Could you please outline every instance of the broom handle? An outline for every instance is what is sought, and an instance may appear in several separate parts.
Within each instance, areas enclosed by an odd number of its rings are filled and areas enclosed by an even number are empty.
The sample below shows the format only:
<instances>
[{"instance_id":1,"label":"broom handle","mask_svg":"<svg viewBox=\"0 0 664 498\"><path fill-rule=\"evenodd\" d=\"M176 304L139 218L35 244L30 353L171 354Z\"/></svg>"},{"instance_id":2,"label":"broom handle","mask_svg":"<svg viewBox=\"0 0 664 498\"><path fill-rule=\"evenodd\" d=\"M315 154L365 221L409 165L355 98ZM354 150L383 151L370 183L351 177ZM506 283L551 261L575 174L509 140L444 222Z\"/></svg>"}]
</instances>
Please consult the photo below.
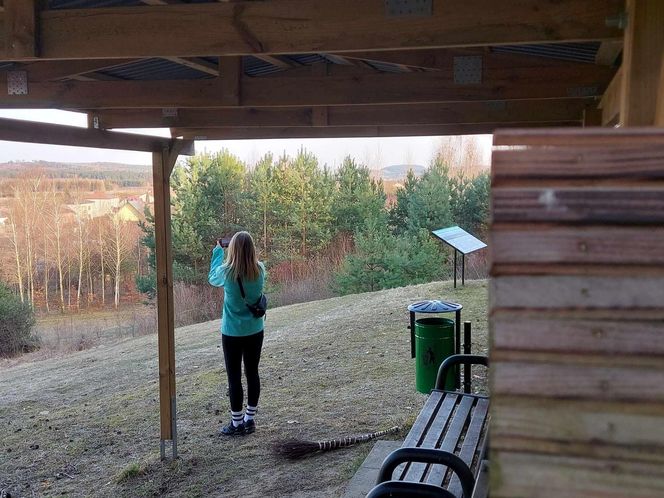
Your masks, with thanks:
<instances>
[{"instance_id":1,"label":"broom handle","mask_svg":"<svg viewBox=\"0 0 664 498\"><path fill-rule=\"evenodd\" d=\"M350 446L354 444L367 441L398 431L400 427L396 426L389 429L354 437L348 437L341 439L337 439L325 441L318 441L319 450L324 451L333 450L339 448Z\"/></svg>"}]
</instances>

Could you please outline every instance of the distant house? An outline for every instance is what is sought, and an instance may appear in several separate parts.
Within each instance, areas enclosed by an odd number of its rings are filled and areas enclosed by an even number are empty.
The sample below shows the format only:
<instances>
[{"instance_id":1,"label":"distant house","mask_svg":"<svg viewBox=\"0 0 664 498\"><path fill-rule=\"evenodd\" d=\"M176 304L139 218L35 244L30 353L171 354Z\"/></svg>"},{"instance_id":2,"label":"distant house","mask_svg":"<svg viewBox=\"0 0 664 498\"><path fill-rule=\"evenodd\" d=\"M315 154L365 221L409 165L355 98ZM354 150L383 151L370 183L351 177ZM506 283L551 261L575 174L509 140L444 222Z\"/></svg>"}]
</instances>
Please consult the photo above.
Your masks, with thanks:
<instances>
[{"instance_id":1,"label":"distant house","mask_svg":"<svg viewBox=\"0 0 664 498\"><path fill-rule=\"evenodd\" d=\"M139 196L137 197L145 204L153 204L154 202L154 197L150 191L146 193Z\"/></svg>"},{"instance_id":2,"label":"distant house","mask_svg":"<svg viewBox=\"0 0 664 498\"><path fill-rule=\"evenodd\" d=\"M85 196L82 202L67 205L74 213L83 218L96 218L105 216L117 211L121 206L122 203L119 197L111 195L102 192L100 193L95 193Z\"/></svg>"},{"instance_id":3,"label":"distant house","mask_svg":"<svg viewBox=\"0 0 664 498\"><path fill-rule=\"evenodd\" d=\"M116 212L116 216L121 220L127 222L139 222L145 220L144 211L145 206L142 202L138 201L127 201L118 208Z\"/></svg>"},{"instance_id":4,"label":"distant house","mask_svg":"<svg viewBox=\"0 0 664 498\"><path fill-rule=\"evenodd\" d=\"M77 216L81 218L91 218L95 217L96 207L94 203L89 201L85 201L80 203L74 204L68 204L67 207L70 210Z\"/></svg>"},{"instance_id":5,"label":"distant house","mask_svg":"<svg viewBox=\"0 0 664 498\"><path fill-rule=\"evenodd\" d=\"M102 192L100 193L94 193L86 196L85 201L93 204L91 211L91 217L95 218L109 214L121 206L121 201L119 197L111 195Z\"/></svg>"}]
</instances>

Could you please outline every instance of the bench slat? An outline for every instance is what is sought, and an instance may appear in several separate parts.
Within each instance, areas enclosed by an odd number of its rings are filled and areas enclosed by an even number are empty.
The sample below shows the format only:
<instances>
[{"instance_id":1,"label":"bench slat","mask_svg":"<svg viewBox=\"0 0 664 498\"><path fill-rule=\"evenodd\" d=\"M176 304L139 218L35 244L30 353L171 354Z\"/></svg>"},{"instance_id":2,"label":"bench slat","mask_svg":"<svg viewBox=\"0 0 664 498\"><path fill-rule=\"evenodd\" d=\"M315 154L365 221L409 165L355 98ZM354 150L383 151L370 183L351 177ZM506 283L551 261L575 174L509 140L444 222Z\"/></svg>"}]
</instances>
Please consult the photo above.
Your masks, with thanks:
<instances>
[{"instance_id":1,"label":"bench slat","mask_svg":"<svg viewBox=\"0 0 664 498\"><path fill-rule=\"evenodd\" d=\"M426 448L434 448L438 445L444 434L450 418L459 397L458 395L451 393L445 393L443 401L432 423L428 429L424 438L421 443L417 445ZM406 474L401 479L413 482L420 482L425 474L428 464L419 462L411 464Z\"/></svg>"},{"instance_id":2,"label":"bench slat","mask_svg":"<svg viewBox=\"0 0 664 498\"><path fill-rule=\"evenodd\" d=\"M431 422L434 416L437 411L443 395L442 391L432 391L415 421L404 441L401 447L415 447L419 445L428 426ZM402 476L404 471L409 464L402 464L395 469L392 476ZM397 477L396 479L401 479L401 477Z\"/></svg>"},{"instance_id":3,"label":"bench slat","mask_svg":"<svg viewBox=\"0 0 664 498\"><path fill-rule=\"evenodd\" d=\"M450 426L440 447L443 450L454 453L460 437L471 409L474 403L476 398L468 396L462 396L461 400L450 424ZM440 486L443 481L448 467L441 465L432 465L428 476L426 482L432 484Z\"/></svg>"},{"instance_id":4,"label":"bench slat","mask_svg":"<svg viewBox=\"0 0 664 498\"><path fill-rule=\"evenodd\" d=\"M469 467L473 471L472 465L475 454L479 445L483 427L487 417L489 403L489 399L479 399L472 414L471 420L468 428L460 451L459 456ZM460 482L457 475L453 473L448 488L449 491L456 496L461 496L462 492Z\"/></svg>"}]
</instances>

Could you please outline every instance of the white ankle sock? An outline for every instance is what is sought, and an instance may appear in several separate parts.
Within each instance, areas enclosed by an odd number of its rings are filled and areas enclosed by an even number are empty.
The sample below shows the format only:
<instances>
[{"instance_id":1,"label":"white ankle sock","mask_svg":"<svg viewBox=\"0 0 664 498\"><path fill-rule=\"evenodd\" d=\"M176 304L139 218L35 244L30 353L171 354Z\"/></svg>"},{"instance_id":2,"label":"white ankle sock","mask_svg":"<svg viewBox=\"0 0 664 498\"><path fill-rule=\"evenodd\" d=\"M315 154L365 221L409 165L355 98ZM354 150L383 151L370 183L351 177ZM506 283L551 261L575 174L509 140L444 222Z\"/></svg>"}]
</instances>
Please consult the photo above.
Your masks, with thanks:
<instances>
[{"instance_id":1,"label":"white ankle sock","mask_svg":"<svg viewBox=\"0 0 664 498\"><path fill-rule=\"evenodd\" d=\"M257 407L255 406L251 406L247 405L246 410L244 417L244 421L246 422L254 419L255 416L257 411Z\"/></svg>"},{"instance_id":2,"label":"white ankle sock","mask_svg":"<svg viewBox=\"0 0 664 498\"><path fill-rule=\"evenodd\" d=\"M243 419L243 412L241 411L237 412L231 411L232 421L233 427L237 427L242 423Z\"/></svg>"}]
</instances>

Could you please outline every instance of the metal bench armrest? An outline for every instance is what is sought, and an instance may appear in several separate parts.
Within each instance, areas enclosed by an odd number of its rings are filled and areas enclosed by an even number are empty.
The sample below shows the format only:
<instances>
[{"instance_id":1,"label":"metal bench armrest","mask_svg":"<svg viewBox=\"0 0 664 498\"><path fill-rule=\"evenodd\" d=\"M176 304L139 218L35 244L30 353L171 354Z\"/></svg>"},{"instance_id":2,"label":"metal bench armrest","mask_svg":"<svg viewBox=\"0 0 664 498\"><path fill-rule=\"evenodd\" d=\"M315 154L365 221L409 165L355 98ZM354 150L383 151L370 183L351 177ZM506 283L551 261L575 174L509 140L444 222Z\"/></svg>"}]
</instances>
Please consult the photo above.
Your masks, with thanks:
<instances>
[{"instance_id":1,"label":"metal bench armrest","mask_svg":"<svg viewBox=\"0 0 664 498\"><path fill-rule=\"evenodd\" d=\"M461 364L480 364L488 367L488 356L480 355L457 354L447 357L442 363L439 368L436 380L435 389L443 391L448 372L456 365Z\"/></svg>"},{"instance_id":2,"label":"metal bench armrest","mask_svg":"<svg viewBox=\"0 0 664 498\"><path fill-rule=\"evenodd\" d=\"M470 498L475 484L475 479L470 469L461 458L449 452L438 449L404 447L396 450L386 457L382 465L378 475L377 484L389 481L391 481L393 472L400 464L408 462L420 462L424 463L445 465L455 472L459 478L463 492L464 498ZM439 496L446 496L442 494Z\"/></svg>"},{"instance_id":3,"label":"metal bench armrest","mask_svg":"<svg viewBox=\"0 0 664 498\"><path fill-rule=\"evenodd\" d=\"M376 486L367 494L366 498L407 498L411 497L418 498L455 498L453 494L446 490L434 485L424 483L420 483L399 481L386 481Z\"/></svg>"}]
</instances>

